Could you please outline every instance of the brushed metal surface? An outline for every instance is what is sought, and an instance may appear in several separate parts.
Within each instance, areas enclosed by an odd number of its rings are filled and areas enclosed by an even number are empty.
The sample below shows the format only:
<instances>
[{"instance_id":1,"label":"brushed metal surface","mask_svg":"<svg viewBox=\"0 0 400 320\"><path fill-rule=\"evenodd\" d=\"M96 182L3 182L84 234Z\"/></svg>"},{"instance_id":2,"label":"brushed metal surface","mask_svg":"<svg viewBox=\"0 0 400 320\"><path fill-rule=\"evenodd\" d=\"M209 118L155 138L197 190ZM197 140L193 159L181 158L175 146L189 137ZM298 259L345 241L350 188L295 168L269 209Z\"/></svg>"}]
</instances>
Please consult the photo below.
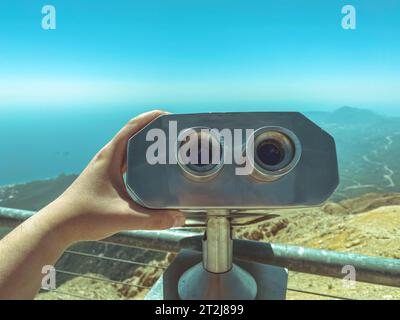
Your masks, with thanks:
<instances>
[{"instance_id":1,"label":"brushed metal surface","mask_svg":"<svg viewBox=\"0 0 400 320\"><path fill-rule=\"evenodd\" d=\"M207 215L206 231L203 240L203 263L204 269L213 273L227 273L232 267L232 251L233 249L232 228L229 217L229 212L226 210L210 210Z\"/></svg>"},{"instance_id":2,"label":"brushed metal surface","mask_svg":"<svg viewBox=\"0 0 400 320\"><path fill-rule=\"evenodd\" d=\"M287 269L279 267L267 265L246 261L234 259L234 263L253 277L257 286L255 300L283 300L286 296L288 273ZM178 291L179 283L183 275L189 270L200 263L202 259L201 252L182 249L174 260L145 297L146 300L177 300L182 299ZM229 298L220 292L220 294L215 298L221 300ZM202 284L203 288L213 284L208 281ZM238 287L234 287L232 291L237 291ZM191 285L195 286L197 282ZM197 290L197 293L202 292Z\"/></svg>"},{"instance_id":3,"label":"brushed metal surface","mask_svg":"<svg viewBox=\"0 0 400 320\"><path fill-rule=\"evenodd\" d=\"M128 168L126 176L127 189L132 198L143 206L150 208L170 208L200 210L213 208L236 209L261 209L287 207L298 207L319 205L329 198L337 186L339 181L335 142L330 135L300 113L290 112L257 112L253 113L215 113L193 114L174 114L162 116L156 119L131 138L128 143L127 160ZM268 126L277 126L289 130L295 134L301 145L301 156L294 168L284 176L272 182L264 181L258 181L250 176L240 176L235 174L236 164L224 164L218 175L212 180L201 182L188 179L183 173L178 164L160 164L150 165L146 159L146 150L154 141L146 141L146 134L150 129L157 128L164 130L169 135L169 121L176 121L178 132L189 128L202 127L214 128L220 130L225 128L244 129L257 129ZM243 148L246 142L244 136L242 141L233 148ZM168 144L177 144L173 139L167 139Z\"/></svg>"},{"instance_id":4,"label":"brushed metal surface","mask_svg":"<svg viewBox=\"0 0 400 320\"><path fill-rule=\"evenodd\" d=\"M254 300L257 295L257 285L252 275L237 265L233 265L229 271L222 273L216 273L210 272L203 268L202 263L199 263L186 271L181 277L178 284L178 293L180 298L184 300L214 300L218 299L233 300Z\"/></svg>"}]
</instances>

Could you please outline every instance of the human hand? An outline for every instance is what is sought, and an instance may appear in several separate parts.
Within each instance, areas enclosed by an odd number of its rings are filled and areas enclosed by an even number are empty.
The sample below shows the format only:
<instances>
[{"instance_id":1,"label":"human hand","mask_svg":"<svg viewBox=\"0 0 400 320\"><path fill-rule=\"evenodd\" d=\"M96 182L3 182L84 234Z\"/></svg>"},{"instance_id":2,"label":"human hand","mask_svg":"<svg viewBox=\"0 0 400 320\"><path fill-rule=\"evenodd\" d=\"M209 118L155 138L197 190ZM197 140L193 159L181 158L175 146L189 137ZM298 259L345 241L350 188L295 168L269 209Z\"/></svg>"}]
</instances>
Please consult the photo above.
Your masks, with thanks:
<instances>
[{"instance_id":1,"label":"human hand","mask_svg":"<svg viewBox=\"0 0 400 320\"><path fill-rule=\"evenodd\" d=\"M161 111L152 111L138 116L127 123L108 144L101 149L91 161L81 174L61 196L39 213L47 216L61 233L62 237L66 238L69 243L81 240L96 240L104 238L122 230L143 229L163 229L181 226L185 223L185 217L180 211L170 210L154 210L144 208L132 201L127 193L123 179L123 174L126 170L126 153L127 143L130 137L157 117L165 113Z\"/></svg>"}]
</instances>

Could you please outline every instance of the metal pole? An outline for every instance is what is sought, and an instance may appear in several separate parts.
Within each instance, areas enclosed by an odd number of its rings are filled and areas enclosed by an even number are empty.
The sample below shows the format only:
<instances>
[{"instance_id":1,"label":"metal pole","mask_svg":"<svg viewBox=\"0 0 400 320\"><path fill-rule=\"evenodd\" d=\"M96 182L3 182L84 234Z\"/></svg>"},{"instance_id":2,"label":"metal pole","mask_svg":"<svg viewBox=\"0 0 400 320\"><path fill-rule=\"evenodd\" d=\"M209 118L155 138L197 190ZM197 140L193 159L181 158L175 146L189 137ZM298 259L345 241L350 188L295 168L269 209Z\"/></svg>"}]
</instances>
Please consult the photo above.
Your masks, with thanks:
<instances>
[{"instance_id":1,"label":"metal pole","mask_svg":"<svg viewBox=\"0 0 400 320\"><path fill-rule=\"evenodd\" d=\"M207 214L207 225L203 240L203 266L207 271L215 273L223 273L229 271L232 267L232 231L228 210L209 210Z\"/></svg>"},{"instance_id":2,"label":"metal pole","mask_svg":"<svg viewBox=\"0 0 400 320\"><path fill-rule=\"evenodd\" d=\"M342 272L344 266L349 265L354 266L356 273L356 281L365 282L396 287L400 287L400 259L383 258L351 253L343 253L326 250L313 249L290 245L265 243L246 240L234 240L233 256L237 259L284 267L292 271L339 278L343 278L346 274ZM134 247L161 251L178 252L182 249L189 249L201 252L203 237L198 233L179 230L158 231L130 231L119 233L103 241ZM31 216L35 212L0 207L0 226L14 227Z\"/></svg>"}]
</instances>

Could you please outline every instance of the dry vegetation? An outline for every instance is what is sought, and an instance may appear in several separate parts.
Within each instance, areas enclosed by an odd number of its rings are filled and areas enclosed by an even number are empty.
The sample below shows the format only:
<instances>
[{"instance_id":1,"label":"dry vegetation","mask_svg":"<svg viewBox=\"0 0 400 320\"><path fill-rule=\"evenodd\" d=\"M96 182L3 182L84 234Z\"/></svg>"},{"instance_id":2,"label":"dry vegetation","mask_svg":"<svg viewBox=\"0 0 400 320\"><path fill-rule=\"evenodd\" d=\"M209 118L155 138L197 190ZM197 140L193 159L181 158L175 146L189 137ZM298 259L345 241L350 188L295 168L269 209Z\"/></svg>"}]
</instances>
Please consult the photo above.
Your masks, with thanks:
<instances>
[{"instance_id":1,"label":"dry vegetation","mask_svg":"<svg viewBox=\"0 0 400 320\"><path fill-rule=\"evenodd\" d=\"M278 212L280 216L269 221L248 227L243 227L236 230L236 237L262 241L293 244L307 247L318 248L400 259L400 194L391 193L389 194L369 194L362 197L343 201L339 203L327 203L321 208L286 210ZM289 288L298 289L357 299L400 299L400 289L361 283L357 283L355 288L350 289L343 287L342 280L291 272L289 272ZM116 299L142 299L147 291L127 285L118 285L95 281L83 278L76 278L60 286L59 290L78 293L89 298ZM126 279L124 283L147 286L151 286L160 277L161 271L153 268L137 268L132 278ZM329 299L326 297L320 297L288 290L287 299ZM37 299L65 299L69 297L53 292L38 295ZM168 255L165 261L153 261L154 264L167 266L169 262L173 259L173 255Z\"/></svg>"}]
</instances>

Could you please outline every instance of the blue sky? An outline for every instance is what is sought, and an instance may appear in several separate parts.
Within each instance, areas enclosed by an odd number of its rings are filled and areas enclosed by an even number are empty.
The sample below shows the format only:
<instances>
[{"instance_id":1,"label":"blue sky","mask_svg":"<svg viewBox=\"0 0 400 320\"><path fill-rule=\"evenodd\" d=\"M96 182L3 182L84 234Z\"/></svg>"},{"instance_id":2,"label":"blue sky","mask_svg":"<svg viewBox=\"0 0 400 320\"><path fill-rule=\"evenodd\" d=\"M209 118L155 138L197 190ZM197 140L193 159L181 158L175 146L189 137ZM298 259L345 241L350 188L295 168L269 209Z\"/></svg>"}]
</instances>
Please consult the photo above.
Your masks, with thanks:
<instances>
[{"instance_id":1,"label":"blue sky","mask_svg":"<svg viewBox=\"0 0 400 320\"><path fill-rule=\"evenodd\" d=\"M389 112L399 112L400 105L400 1L391 0L335 1L300 0L296 1L268 1L148 0L144 1L66 0L0 0L0 111L60 109L105 108L111 110L117 106L135 106L139 110L154 106L180 112L250 109L303 110L330 110L345 105L368 108ZM41 7L47 4L55 5L57 12L57 30L44 31L41 27ZM357 30L343 30L341 26L341 7L346 4L354 5L357 11Z\"/></svg>"}]
</instances>

